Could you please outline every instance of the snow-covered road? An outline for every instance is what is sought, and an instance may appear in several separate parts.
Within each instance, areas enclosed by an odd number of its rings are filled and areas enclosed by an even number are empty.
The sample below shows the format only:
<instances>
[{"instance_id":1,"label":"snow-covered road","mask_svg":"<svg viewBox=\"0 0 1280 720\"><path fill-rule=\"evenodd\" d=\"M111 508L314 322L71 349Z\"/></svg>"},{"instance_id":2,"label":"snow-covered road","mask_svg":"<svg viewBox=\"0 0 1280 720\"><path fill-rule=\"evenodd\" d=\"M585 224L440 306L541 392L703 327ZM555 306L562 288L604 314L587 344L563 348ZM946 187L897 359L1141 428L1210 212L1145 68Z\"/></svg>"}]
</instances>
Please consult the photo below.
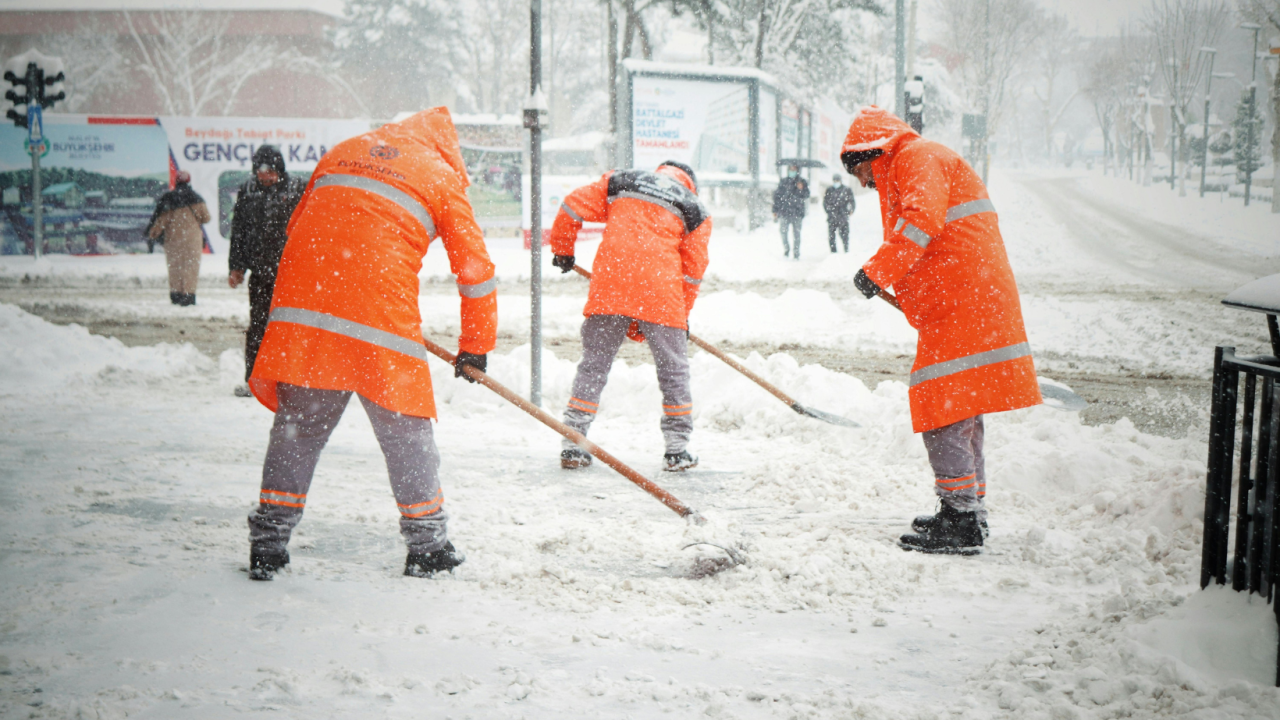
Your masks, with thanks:
<instances>
[{"instance_id":1,"label":"snow-covered road","mask_svg":"<svg viewBox=\"0 0 1280 720\"><path fill-rule=\"evenodd\" d=\"M707 354L693 356L697 470L674 478L660 474L659 395L651 366L618 365L605 393L592 438L714 520L709 530L694 529L605 467L568 475L557 467L558 438L482 388L455 381L443 363L434 365L441 419L436 428L453 538L469 559L455 574L425 582L399 576L403 555L381 455L358 405L349 408L321 463L293 549L294 567L272 583L248 582L245 517L255 500L270 413L229 393L241 370L238 352L211 360L187 346L132 347L0 306L0 717L396 717L1079 718L1150 717L1280 718L1280 692L1269 686L1277 642L1272 608L1237 593L1197 591L1205 443L1142 434L1126 420L1090 428L1072 414L1037 408L991 417L988 427L992 535L987 553L971 559L904 554L892 544L912 515L933 508L925 451L911 431L903 382L875 385L779 354L746 358L752 368L805 403L864 421L855 431L800 418ZM1110 363L1141 361L1133 328L1152 326L1140 341L1168 349L1165 367L1194 367L1196 352L1236 327L1210 296L1096 261L1028 184L999 175L993 185L1037 348ZM695 312L696 331L745 344L770 336L892 353L912 340L888 307L842 295L831 284L852 274L862 256L827 256L820 221L809 225L810 259L782 265L774 232L717 235L712 269L724 289L707 294ZM543 377L546 406L557 410L567 398L574 365L548 353ZM528 347L490 356L493 376L527 394ZM426 326L445 335L456 321L456 299L424 295ZM703 539L743 543L751 560L727 570ZM494 253L504 279L518 278L528 255L498 246ZM142 316L172 313L159 292L141 291L130 310ZM864 204L854 222L863 257L874 245L875 217ZM553 327L574 326L573 294L551 299ZM1178 222L1202 232L1215 210L1191 205ZM191 313L232 316L244 309L221 296ZM518 326L527 301L512 293L501 298L503 316ZM1190 327L1168 327L1167 304L1188 315ZM90 274L86 265L59 261L54 272ZM1133 202L1122 188L1104 192L1116 203ZM157 273L143 259L123 272Z\"/></svg>"}]
</instances>

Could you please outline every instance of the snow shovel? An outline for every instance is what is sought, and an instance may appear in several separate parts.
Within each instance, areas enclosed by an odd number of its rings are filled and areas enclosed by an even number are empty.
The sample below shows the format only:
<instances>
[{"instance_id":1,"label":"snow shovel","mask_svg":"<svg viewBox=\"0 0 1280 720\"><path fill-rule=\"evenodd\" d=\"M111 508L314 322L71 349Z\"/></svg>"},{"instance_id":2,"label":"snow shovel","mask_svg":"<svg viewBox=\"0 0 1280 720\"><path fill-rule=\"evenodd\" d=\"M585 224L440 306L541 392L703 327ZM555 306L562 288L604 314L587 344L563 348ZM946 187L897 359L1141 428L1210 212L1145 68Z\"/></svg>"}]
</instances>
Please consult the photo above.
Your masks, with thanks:
<instances>
[{"instance_id":1,"label":"snow shovel","mask_svg":"<svg viewBox=\"0 0 1280 720\"><path fill-rule=\"evenodd\" d=\"M674 496L623 463L615 457L590 441L583 435L553 417L543 410L517 395L485 373L471 366L464 366L463 371L472 379L493 391L573 442L644 490L680 516L700 525L706 524L706 520L701 514L688 507ZM454 355L424 336L423 341L428 351L452 365L455 361Z\"/></svg>"},{"instance_id":2,"label":"snow shovel","mask_svg":"<svg viewBox=\"0 0 1280 720\"><path fill-rule=\"evenodd\" d=\"M1085 399L1063 386L1056 384L1051 384L1042 379L1038 379L1040 390L1046 406L1055 409L1066 411L1080 411L1089 405ZM902 308L897 301L895 296L886 290L882 290L878 296L901 312Z\"/></svg>"},{"instance_id":3,"label":"snow shovel","mask_svg":"<svg viewBox=\"0 0 1280 720\"><path fill-rule=\"evenodd\" d=\"M717 348L689 332L688 339L701 348L724 362L756 383L790 407L796 413L824 421L831 424L848 427L860 427L859 423L840 416L804 406L761 377L750 370ZM593 276L589 271L575 264L573 269L579 274L589 279Z\"/></svg>"}]
</instances>

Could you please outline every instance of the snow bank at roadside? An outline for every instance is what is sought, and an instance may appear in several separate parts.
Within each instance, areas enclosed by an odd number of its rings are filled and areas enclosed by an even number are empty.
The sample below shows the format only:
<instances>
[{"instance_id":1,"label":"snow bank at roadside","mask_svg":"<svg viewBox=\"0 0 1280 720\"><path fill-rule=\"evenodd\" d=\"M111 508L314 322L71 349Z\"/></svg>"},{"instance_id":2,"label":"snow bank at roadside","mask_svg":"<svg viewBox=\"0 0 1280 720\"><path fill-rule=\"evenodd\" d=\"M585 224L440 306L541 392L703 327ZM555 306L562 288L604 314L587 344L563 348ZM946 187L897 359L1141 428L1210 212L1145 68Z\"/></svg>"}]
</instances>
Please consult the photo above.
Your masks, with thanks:
<instances>
[{"instance_id":1,"label":"snow bank at roadside","mask_svg":"<svg viewBox=\"0 0 1280 720\"><path fill-rule=\"evenodd\" d=\"M213 363L189 343L178 346L163 344L152 347L127 347L117 339L93 335L79 325L53 325L12 305L0 304L0 395L18 395L57 390L81 379L106 379L119 376L166 377L210 371Z\"/></svg>"}]
</instances>

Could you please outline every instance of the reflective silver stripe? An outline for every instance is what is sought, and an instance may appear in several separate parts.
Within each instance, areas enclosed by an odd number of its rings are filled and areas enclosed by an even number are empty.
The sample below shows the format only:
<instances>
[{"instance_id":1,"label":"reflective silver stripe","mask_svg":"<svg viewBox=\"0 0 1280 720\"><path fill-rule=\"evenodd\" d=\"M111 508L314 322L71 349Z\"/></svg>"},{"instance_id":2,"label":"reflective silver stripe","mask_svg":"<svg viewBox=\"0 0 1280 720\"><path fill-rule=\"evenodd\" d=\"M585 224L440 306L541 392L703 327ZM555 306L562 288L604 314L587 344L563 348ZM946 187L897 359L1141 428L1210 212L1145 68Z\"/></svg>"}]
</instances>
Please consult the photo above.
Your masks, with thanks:
<instances>
[{"instance_id":1,"label":"reflective silver stripe","mask_svg":"<svg viewBox=\"0 0 1280 720\"><path fill-rule=\"evenodd\" d=\"M905 223L905 219L899 217L895 225L893 232L896 233L900 231L902 227Z\"/></svg>"},{"instance_id":2,"label":"reflective silver stripe","mask_svg":"<svg viewBox=\"0 0 1280 720\"><path fill-rule=\"evenodd\" d=\"M564 212L575 221L580 222L584 222L583 218L576 213L572 208L565 203L562 203L560 210Z\"/></svg>"},{"instance_id":3,"label":"reflective silver stripe","mask_svg":"<svg viewBox=\"0 0 1280 720\"><path fill-rule=\"evenodd\" d=\"M932 238L921 230L908 223L903 226L901 231L902 235L913 241L922 248L927 248Z\"/></svg>"},{"instance_id":4,"label":"reflective silver stripe","mask_svg":"<svg viewBox=\"0 0 1280 720\"><path fill-rule=\"evenodd\" d=\"M457 283L458 292L463 297L474 299L486 296L494 292L496 288L496 276L486 281L479 283L467 285L468 284Z\"/></svg>"},{"instance_id":5,"label":"reflective silver stripe","mask_svg":"<svg viewBox=\"0 0 1280 720\"><path fill-rule=\"evenodd\" d=\"M913 387L921 383L967 370L1015 359L1031 355L1029 343L1023 342L1017 344L931 365L911 373L909 382L909 386Z\"/></svg>"},{"instance_id":6,"label":"reflective silver stripe","mask_svg":"<svg viewBox=\"0 0 1280 720\"><path fill-rule=\"evenodd\" d=\"M383 197L397 204L420 221L429 237L435 237L435 227L431 215L421 203L408 194L392 186L374 179L362 176L342 174L328 174L315 181L313 189L331 186L349 187L363 190Z\"/></svg>"},{"instance_id":7,"label":"reflective silver stripe","mask_svg":"<svg viewBox=\"0 0 1280 720\"><path fill-rule=\"evenodd\" d=\"M327 314L299 308L277 307L271 311L268 322L281 322L297 324L316 328L351 338L426 361L428 356L424 345L386 331Z\"/></svg>"},{"instance_id":8,"label":"reflective silver stripe","mask_svg":"<svg viewBox=\"0 0 1280 720\"><path fill-rule=\"evenodd\" d=\"M976 214L988 212L995 212L994 205L990 199L980 199L959 204L948 209L945 220L947 224L970 216Z\"/></svg>"},{"instance_id":9,"label":"reflective silver stripe","mask_svg":"<svg viewBox=\"0 0 1280 720\"><path fill-rule=\"evenodd\" d=\"M683 278L685 283L696 285L700 285L702 281L701 279L696 279L686 275Z\"/></svg>"},{"instance_id":10,"label":"reflective silver stripe","mask_svg":"<svg viewBox=\"0 0 1280 720\"><path fill-rule=\"evenodd\" d=\"M617 199L626 198L636 199L656 205L665 209L673 214L683 222L683 215L675 206L651 196L630 191L621 191L615 196L609 199L610 204Z\"/></svg>"}]
</instances>

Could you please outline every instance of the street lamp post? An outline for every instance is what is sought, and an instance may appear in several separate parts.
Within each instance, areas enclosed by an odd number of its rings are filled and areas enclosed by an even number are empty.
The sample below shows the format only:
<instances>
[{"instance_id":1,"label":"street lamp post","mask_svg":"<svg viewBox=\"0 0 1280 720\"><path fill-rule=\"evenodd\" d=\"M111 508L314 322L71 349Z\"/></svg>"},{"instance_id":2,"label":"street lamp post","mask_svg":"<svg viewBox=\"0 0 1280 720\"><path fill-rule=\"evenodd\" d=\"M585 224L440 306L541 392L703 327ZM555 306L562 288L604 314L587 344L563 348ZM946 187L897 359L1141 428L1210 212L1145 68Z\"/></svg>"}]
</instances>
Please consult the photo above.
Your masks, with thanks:
<instances>
[{"instance_id":1,"label":"street lamp post","mask_svg":"<svg viewBox=\"0 0 1280 720\"><path fill-rule=\"evenodd\" d=\"M1208 54L1210 65L1206 80L1206 89L1204 106L1203 127L1202 169L1200 183L1199 195L1202 199L1206 192L1208 148L1210 101L1210 96L1213 73L1213 67L1217 49L1209 47L1202 47L1198 51L1203 54Z\"/></svg>"},{"instance_id":2,"label":"street lamp post","mask_svg":"<svg viewBox=\"0 0 1280 720\"><path fill-rule=\"evenodd\" d=\"M1251 196L1251 184L1253 169L1254 128L1256 112L1256 81L1257 45L1261 25L1254 23L1244 23L1239 27L1246 30L1251 30L1254 34L1251 80L1249 87L1248 117L1249 121L1247 133L1244 201L1246 207L1250 204Z\"/></svg>"}]
</instances>

